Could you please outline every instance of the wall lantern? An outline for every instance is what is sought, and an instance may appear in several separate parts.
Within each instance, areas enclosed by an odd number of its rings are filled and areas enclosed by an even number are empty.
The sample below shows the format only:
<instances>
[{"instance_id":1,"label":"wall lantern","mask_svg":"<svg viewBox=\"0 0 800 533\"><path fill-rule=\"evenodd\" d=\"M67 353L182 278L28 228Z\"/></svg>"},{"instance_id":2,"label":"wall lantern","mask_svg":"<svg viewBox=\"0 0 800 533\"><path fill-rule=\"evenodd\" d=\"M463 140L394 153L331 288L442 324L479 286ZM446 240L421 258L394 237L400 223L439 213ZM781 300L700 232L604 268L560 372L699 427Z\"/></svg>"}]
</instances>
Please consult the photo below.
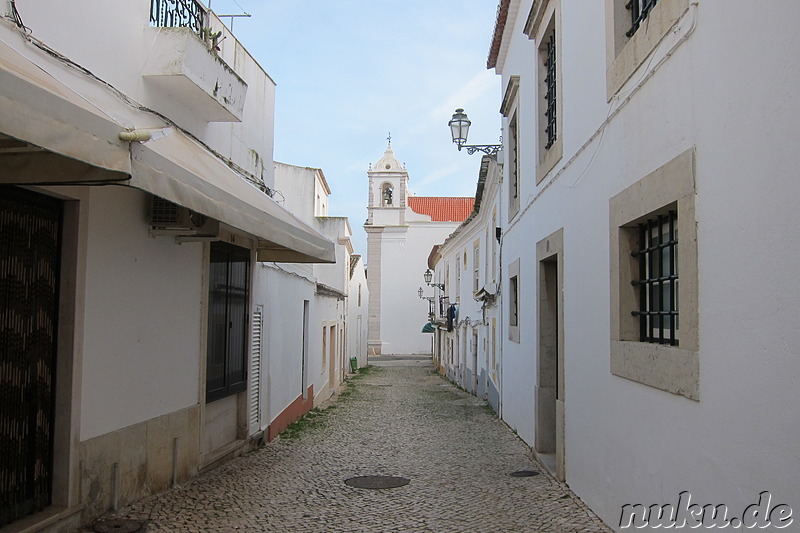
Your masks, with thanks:
<instances>
[{"instance_id":1,"label":"wall lantern","mask_svg":"<svg viewBox=\"0 0 800 533\"><path fill-rule=\"evenodd\" d=\"M457 108L448 124L451 130L452 141L457 145L459 152L462 148L466 148L468 154L472 156L477 150L495 158L502 147L502 144L488 145L466 145L469 129L471 122L462 108Z\"/></svg>"},{"instance_id":2,"label":"wall lantern","mask_svg":"<svg viewBox=\"0 0 800 533\"><path fill-rule=\"evenodd\" d=\"M431 283L433 276L433 272L429 269L427 269L424 274L423 276L425 281L427 285L434 287L436 287L443 291L444 291L445 285L443 284L435 283Z\"/></svg>"}]
</instances>

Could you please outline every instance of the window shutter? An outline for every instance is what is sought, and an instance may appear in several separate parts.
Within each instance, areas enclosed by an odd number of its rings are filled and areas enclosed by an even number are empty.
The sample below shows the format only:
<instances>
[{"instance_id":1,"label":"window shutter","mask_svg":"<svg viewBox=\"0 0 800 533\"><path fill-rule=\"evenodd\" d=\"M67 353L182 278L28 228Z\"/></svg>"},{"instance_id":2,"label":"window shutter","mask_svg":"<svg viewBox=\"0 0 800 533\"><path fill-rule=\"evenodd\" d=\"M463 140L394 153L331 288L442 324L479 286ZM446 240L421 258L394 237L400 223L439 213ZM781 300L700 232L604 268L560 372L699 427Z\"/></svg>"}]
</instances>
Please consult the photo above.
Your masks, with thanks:
<instances>
[{"instance_id":1,"label":"window shutter","mask_svg":"<svg viewBox=\"0 0 800 533\"><path fill-rule=\"evenodd\" d=\"M261 381L260 383L261 371L262 337L263 325L263 306L257 306L253 314L251 348L251 358L250 373L251 377L250 394L250 426L252 431L258 431L260 428L260 399Z\"/></svg>"}]
</instances>

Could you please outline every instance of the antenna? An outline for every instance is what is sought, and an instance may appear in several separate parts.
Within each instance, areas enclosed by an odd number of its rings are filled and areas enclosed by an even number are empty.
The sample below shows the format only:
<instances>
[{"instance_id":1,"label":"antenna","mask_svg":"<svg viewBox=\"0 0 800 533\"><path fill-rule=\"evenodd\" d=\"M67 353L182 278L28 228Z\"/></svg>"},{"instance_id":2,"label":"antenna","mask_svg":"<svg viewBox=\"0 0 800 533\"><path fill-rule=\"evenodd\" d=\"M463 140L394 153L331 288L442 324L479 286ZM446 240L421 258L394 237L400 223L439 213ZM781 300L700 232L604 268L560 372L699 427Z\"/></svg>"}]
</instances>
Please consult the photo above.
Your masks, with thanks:
<instances>
[{"instance_id":1,"label":"antenna","mask_svg":"<svg viewBox=\"0 0 800 533\"><path fill-rule=\"evenodd\" d=\"M226 17L230 18L229 28L232 33L233 31L233 26L234 18L242 17L247 18L251 17L252 15L248 13L245 13L241 14L224 14L216 15L220 18Z\"/></svg>"}]
</instances>

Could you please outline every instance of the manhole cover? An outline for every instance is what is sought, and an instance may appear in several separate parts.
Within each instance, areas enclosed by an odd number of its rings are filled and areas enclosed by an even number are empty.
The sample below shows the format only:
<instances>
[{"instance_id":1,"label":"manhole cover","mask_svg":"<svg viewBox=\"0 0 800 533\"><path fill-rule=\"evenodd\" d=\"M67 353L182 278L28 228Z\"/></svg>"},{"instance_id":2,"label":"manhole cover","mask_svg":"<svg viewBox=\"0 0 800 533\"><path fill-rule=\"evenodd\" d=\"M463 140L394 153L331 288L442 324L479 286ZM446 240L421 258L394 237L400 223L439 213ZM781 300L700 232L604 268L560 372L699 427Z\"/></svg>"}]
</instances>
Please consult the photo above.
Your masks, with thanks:
<instances>
[{"instance_id":1,"label":"manhole cover","mask_svg":"<svg viewBox=\"0 0 800 533\"><path fill-rule=\"evenodd\" d=\"M540 474L538 471L530 470L519 470L509 474L513 477L529 477L536 476Z\"/></svg>"},{"instance_id":2,"label":"manhole cover","mask_svg":"<svg viewBox=\"0 0 800 533\"><path fill-rule=\"evenodd\" d=\"M93 531L100 533L136 533L142 530L144 523L140 521L127 519L102 519L95 522L93 526Z\"/></svg>"},{"instance_id":3,"label":"manhole cover","mask_svg":"<svg viewBox=\"0 0 800 533\"><path fill-rule=\"evenodd\" d=\"M372 489L384 489L401 487L408 484L410 480L406 478L393 476L361 476L347 479L344 483L349 486L357 488Z\"/></svg>"}]
</instances>

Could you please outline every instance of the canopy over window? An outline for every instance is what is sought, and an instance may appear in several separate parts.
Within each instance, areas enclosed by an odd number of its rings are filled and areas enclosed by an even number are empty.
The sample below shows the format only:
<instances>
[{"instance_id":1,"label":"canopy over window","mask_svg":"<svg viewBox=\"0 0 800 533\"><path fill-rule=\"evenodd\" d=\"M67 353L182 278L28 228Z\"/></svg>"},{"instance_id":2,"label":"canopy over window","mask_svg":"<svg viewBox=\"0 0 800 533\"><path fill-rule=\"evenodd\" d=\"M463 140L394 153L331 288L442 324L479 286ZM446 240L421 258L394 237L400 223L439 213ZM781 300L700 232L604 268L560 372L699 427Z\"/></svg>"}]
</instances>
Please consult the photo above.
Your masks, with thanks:
<instances>
[{"instance_id":1,"label":"canopy over window","mask_svg":"<svg viewBox=\"0 0 800 533\"><path fill-rule=\"evenodd\" d=\"M120 141L119 134L139 121L153 127L154 116L132 108L99 82L74 77L84 75L67 72L53 59L43 58L39 64L0 40L0 184L33 185L85 185L114 183L132 186L203 214L258 238L257 254L259 261L335 263L334 243L296 218L202 145L176 130L165 136L144 143ZM28 45L20 39L20 51Z\"/></svg>"},{"instance_id":2,"label":"canopy over window","mask_svg":"<svg viewBox=\"0 0 800 533\"><path fill-rule=\"evenodd\" d=\"M130 172L130 157L127 144L118 139L118 133L123 128L84 98L12 48L0 41L0 135L0 143L4 149L0 153L0 183L36 184L41 183L87 183L128 180Z\"/></svg>"},{"instance_id":3,"label":"canopy over window","mask_svg":"<svg viewBox=\"0 0 800 533\"><path fill-rule=\"evenodd\" d=\"M263 192L245 180L226 164L181 132L175 131L169 135L144 143L131 143L132 175L130 185L136 187L242 230L258 238L258 260L286 262L335 262L334 244L322 235L289 213Z\"/></svg>"}]
</instances>

